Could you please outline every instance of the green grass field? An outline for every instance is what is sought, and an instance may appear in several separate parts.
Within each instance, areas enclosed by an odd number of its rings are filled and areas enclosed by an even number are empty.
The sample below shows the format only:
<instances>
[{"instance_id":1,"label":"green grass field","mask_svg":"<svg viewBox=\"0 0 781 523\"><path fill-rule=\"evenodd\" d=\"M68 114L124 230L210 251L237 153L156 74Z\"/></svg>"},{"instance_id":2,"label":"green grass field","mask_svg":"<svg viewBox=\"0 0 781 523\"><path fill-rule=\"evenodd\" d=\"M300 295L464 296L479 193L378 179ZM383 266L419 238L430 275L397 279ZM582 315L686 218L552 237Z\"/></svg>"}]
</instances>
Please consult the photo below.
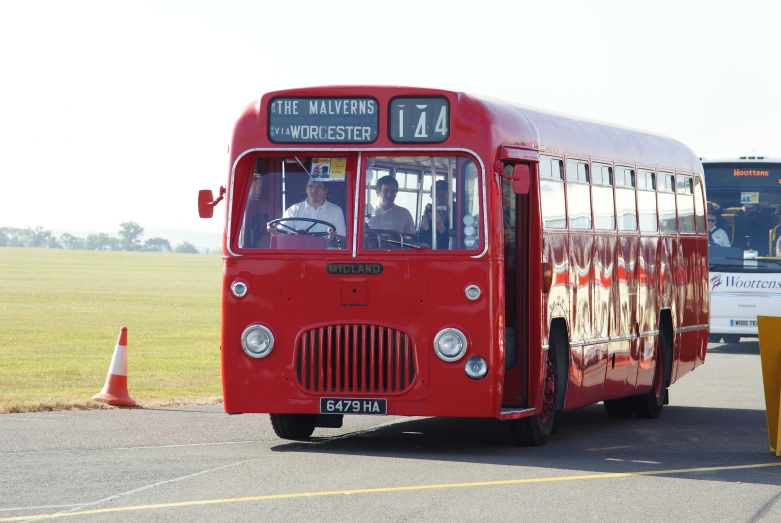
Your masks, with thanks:
<instances>
[{"instance_id":1,"label":"green grass field","mask_svg":"<svg viewBox=\"0 0 781 523\"><path fill-rule=\"evenodd\" d=\"M0 412L79 408L99 408L103 405L90 399L103 387L121 326L128 326L128 392L141 407L178 404L215 403L221 400L219 353L221 255L211 255L81 251L23 248L0 248Z\"/></svg>"}]
</instances>

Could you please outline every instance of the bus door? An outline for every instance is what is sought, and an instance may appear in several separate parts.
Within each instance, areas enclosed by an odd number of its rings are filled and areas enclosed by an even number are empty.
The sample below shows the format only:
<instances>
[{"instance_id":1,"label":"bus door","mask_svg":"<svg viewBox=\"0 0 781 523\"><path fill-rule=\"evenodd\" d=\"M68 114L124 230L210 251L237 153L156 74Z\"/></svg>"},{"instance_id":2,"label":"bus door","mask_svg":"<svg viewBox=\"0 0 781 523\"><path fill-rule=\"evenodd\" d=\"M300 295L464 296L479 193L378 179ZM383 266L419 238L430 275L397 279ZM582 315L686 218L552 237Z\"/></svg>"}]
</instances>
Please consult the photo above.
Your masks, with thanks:
<instances>
[{"instance_id":1,"label":"bus door","mask_svg":"<svg viewBox=\"0 0 781 523\"><path fill-rule=\"evenodd\" d=\"M506 165L502 185L503 235L505 289L505 394L503 402L505 406L529 406L529 367L528 354L529 333L528 286L529 270L529 236L528 226L530 165L526 164Z\"/></svg>"}]
</instances>

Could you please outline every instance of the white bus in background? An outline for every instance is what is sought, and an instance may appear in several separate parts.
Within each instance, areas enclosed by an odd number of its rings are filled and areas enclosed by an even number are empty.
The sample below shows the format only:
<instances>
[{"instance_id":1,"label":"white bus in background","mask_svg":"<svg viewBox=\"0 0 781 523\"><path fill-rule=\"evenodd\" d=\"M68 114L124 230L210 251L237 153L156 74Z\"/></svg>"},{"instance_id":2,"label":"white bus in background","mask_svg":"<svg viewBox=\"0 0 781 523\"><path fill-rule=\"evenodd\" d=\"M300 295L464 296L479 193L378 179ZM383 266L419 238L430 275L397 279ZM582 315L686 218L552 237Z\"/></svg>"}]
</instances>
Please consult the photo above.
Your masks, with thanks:
<instances>
[{"instance_id":1,"label":"white bus in background","mask_svg":"<svg viewBox=\"0 0 781 523\"><path fill-rule=\"evenodd\" d=\"M713 245L713 236L709 234L709 284L711 295L710 342L738 343L741 337L757 337L757 315L781 315L781 252L777 251L781 237L781 159L761 156L745 156L738 158L717 159L701 158L703 164L709 217L715 212L717 227L725 231L730 241L730 248Z\"/></svg>"}]
</instances>

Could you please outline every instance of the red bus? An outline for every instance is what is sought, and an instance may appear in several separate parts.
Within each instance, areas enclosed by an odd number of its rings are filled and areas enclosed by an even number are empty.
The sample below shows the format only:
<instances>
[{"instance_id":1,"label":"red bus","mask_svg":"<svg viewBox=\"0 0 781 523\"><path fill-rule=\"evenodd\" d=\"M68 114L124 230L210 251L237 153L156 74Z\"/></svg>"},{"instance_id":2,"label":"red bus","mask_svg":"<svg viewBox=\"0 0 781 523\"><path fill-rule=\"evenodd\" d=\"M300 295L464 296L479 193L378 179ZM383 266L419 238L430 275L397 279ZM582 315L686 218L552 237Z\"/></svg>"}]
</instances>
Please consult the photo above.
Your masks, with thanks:
<instances>
[{"instance_id":1,"label":"red bus","mask_svg":"<svg viewBox=\"0 0 781 523\"><path fill-rule=\"evenodd\" d=\"M701 162L691 150L674 139L538 111L458 92L404 87L347 86L296 89L269 93L247 107L234 127L226 188L221 344L224 408L227 413L269 413L277 436L288 439L308 439L316 427L340 427L345 414L495 418L506 420L517 443L541 445L549 439L559 412L602 401L610 417L657 417L667 400L667 387L705 360L709 313L707 235ZM199 193L200 216L211 217L215 201L210 190Z\"/></svg>"}]
</instances>

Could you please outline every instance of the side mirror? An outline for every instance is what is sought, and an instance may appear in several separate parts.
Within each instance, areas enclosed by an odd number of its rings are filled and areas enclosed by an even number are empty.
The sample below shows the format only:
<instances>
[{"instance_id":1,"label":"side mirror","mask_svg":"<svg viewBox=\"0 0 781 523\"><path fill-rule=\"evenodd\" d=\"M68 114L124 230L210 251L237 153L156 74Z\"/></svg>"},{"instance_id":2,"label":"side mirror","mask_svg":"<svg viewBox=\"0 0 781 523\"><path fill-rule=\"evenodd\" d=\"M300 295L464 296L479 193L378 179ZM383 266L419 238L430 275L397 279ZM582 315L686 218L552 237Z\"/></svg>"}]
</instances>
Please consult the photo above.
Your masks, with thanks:
<instances>
[{"instance_id":1,"label":"side mirror","mask_svg":"<svg viewBox=\"0 0 781 523\"><path fill-rule=\"evenodd\" d=\"M212 218L214 209L214 199L213 194L211 190L200 190L198 196L198 206L199 214L200 218Z\"/></svg>"},{"instance_id":2,"label":"side mirror","mask_svg":"<svg viewBox=\"0 0 781 523\"><path fill-rule=\"evenodd\" d=\"M513 183L513 191L517 194L528 194L530 189L530 168L528 164L514 164L512 173Z\"/></svg>"}]
</instances>

